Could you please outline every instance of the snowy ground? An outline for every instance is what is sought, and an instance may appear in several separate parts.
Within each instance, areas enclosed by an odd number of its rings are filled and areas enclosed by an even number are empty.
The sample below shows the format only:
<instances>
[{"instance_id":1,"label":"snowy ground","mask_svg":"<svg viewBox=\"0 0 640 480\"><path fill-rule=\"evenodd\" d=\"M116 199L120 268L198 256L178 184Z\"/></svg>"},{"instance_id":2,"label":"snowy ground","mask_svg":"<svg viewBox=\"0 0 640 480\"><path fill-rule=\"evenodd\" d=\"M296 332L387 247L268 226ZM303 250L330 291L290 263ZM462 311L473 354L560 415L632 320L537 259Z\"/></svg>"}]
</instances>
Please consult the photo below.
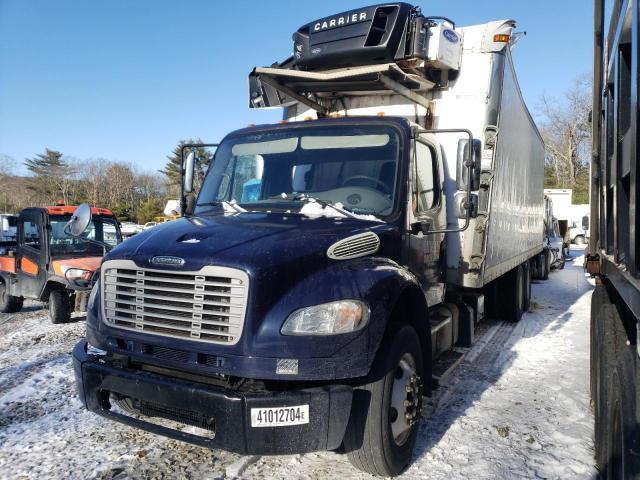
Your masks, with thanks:
<instances>
[{"instance_id":1,"label":"snowy ground","mask_svg":"<svg viewBox=\"0 0 640 480\"><path fill-rule=\"evenodd\" d=\"M552 273L549 281L533 285L534 306L518 325L487 321L482 328L483 333L454 374L438 389L425 414L412 466L401 477L409 479L458 479L533 478L580 479L596 478L592 458L592 416L589 406L588 351L591 284L584 276L578 251L574 260L562 271ZM344 456L328 453L275 457L243 457L225 452L208 450L159 437L109 421L85 411L75 397L70 351L83 334L84 325L81 317L74 323L56 326L50 324L44 311L36 304L27 304L23 312L14 315L0 314L0 478L156 479L173 478L286 478L290 479L371 478L354 470Z\"/></svg>"}]
</instances>

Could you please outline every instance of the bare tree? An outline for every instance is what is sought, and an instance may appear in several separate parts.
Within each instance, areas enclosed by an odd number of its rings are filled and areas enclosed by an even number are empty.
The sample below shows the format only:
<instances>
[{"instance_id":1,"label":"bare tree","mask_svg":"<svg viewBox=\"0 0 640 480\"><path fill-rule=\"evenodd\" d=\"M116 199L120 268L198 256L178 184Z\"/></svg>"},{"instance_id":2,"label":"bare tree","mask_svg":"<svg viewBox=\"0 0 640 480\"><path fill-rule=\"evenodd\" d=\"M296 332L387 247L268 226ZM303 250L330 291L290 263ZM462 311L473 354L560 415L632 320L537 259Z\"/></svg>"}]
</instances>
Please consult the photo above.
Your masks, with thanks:
<instances>
[{"instance_id":1,"label":"bare tree","mask_svg":"<svg viewBox=\"0 0 640 480\"><path fill-rule=\"evenodd\" d=\"M587 202L589 164L590 160L591 128L589 120L589 115L591 108L591 82L586 76L578 78L562 99L551 98L547 96L542 96L539 107L540 119L540 130L546 145L545 166L545 186L554 187L570 188L575 189L574 202Z\"/></svg>"},{"instance_id":2,"label":"bare tree","mask_svg":"<svg viewBox=\"0 0 640 480\"><path fill-rule=\"evenodd\" d=\"M11 181L11 177L13 176L16 163L15 159L5 154L0 154L0 213L4 212L8 212L14 208L15 204L15 199L12 194Z\"/></svg>"}]
</instances>

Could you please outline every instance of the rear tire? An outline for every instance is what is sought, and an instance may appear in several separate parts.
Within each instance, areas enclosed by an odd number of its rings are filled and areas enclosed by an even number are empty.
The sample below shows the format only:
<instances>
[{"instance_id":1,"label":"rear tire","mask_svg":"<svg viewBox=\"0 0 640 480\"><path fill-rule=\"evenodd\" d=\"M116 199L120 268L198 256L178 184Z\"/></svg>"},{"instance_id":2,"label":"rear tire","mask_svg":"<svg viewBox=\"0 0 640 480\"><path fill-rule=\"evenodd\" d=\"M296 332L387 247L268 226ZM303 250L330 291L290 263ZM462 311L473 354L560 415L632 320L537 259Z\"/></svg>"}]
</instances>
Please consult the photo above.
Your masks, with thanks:
<instances>
[{"instance_id":1,"label":"rear tire","mask_svg":"<svg viewBox=\"0 0 640 480\"><path fill-rule=\"evenodd\" d=\"M524 310L525 290L524 269L521 264L502 277L502 289L505 293L506 298L502 304L502 315L505 321L517 323L521 318Z\"/></svg>"},{"instance_id":2,"label":"rear tire","mask_svg":"<svg viewBox=\"0 0 640 480\"><path fill-rule=\"evenodd\" d=\"M551 267L551 255L548 249L543 250L542 273L542 280L548 280Z\"/></svg>"},{"instance_id":3,"label":"rear tire","mask_svg":"<svg viewBox=\"0 0 640 480\"><path fill-rule=\"evenodd\" d=\"M523 307L525 312L528 311L531 305L531 300L532 278L532 272L533 268L532 265L532 261L528 261L523 264L524 274L524 286L525 284L524 293L525 296L524 301L524 305Z\"/></svg>"},{"instance_id":4,"label":"rear tire","mask_svg":"<svg viewBox=\"0 0 640 480\"><path fill-rule=\"evenodd\" d=\"M69 322L71 317L71 300L67 291L62 289L55 289L50 292L48 305L50 318L53 324L59 324Z\"/></svg>"},{"instance_id":5,"label":"rear tire","mask_svg":"<svg viewBox=\"0 0 640 480\"><path fill-rule=\"evenodd\" d=\"M640 472L638 455L634 454L638 446L638 427L635 420L635 390L633 386L635 382L633 351L627 346L620 353L618 362L612 376L609 389L610 395L608 406L608 419L607 434L605 442L606 453L606 463L603 468L607 480L628 479L637 479Z\"/></svg>"},{"instance_id":6,"label":"rear tire","mask_svg":"<svg viewBox=\"0 0 640 480\"><path fill-rule=\"evenodd\" d=\"M611 435L611 427L614 423L611 418L612 378L617 367L618 358L627 347L627 337L622 320L616 307L606 295L600 299L603 303L595 319L594 332L596 342L597 360L594 385L596 389L594 417L595 415L594 436L596 463L601 472L605 474L607 470L609 461L609 446Z\"/></svg>"},{"instance_id":7,"label":"rear tire","mask_svg":"<svg viewBox=\"0 0 640 480\"><path fill-rule=\"evenodd\" d=\"M343 442L344 448L352 465L361 470L377 476L396 476L410 464L421 417L423 363L422 365L422 352L417 334L411 326L404 324L391 331L377 355L369 377L369 383L354 391L354 397L349 421Z\"/></svg>"},{"instance_id":8,"label":"rear tire","mask_svg":"<svg viewBox=\"0 0 640 480\"><path fill-rule=\"evenodd\" d=\"M574 242L577 245L583 245L586 243L585 240L584 236L580 235L579 235L575 237Z\"/></svg>"},{"instance_id":9,"label":"rear tire","mask_svg":"<svg viewBox=\"0 0 640 480\"><path fill-rule=\"evenodd\" d=\"M6 286L4 282L0 281L0 313L14 313L18 312L22 309L23 303L23 298L10 295L6 291Z\"/></svg>"}]
</instances>

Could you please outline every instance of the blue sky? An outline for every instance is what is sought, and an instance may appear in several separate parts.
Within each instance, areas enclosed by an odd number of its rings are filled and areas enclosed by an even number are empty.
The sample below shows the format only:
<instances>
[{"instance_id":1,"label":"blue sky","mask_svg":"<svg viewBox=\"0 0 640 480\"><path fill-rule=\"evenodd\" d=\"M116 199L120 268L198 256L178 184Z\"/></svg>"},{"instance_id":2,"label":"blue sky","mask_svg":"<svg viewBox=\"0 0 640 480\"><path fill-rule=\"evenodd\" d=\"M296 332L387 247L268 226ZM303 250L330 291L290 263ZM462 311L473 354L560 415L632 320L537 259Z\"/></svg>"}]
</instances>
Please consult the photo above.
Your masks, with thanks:
<instances>
[{"instance_id":1,"label":"blue sky","mask_svg":"<svg viewBox=\"0 0 640 480\"><path fill-rule=\"evenodd\" d=\"M97 1L63 0L0 0L0 154L11 156L19 163L48 147L75 158L102 158L131 162L146 170L160 169L179 139L197 137L210 142L220 140L225 133L252 123L265 123L279 120L279 111L250 111L247 105L247 75L253 66L264 66L287 57L292 48L291 35L298 27L314 19L369 4L366 0L278 1L232 1L108 0ZM592 6L589 0L527 0L459 1L431 0L418 3L426 15L445 15L461 26L510 17L518 22L518 30L527 32L513 53L524 98L533 112L541 94L560 97L576 77L591 71L592 39Z\"/></svg>"}]
</instances>

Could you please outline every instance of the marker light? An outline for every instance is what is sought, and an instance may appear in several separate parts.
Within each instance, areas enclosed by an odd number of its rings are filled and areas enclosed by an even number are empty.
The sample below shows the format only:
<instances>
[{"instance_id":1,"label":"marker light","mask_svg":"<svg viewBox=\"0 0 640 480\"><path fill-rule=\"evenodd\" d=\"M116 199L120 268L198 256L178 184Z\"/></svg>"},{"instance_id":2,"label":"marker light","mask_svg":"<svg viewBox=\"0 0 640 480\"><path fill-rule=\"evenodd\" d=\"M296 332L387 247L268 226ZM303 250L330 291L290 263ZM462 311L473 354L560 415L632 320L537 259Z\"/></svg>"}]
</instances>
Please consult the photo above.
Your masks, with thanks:
<instances>
[{"instance_id":1,"label":"marker light","mask_svg":"<svg viewBox=\"0 0 640 480\"><path fill-rule=\"evenodd\" d=\"M506 34L495 34L493 37L493 41L496 42L507 43L510 41L511 37L510 35Z\"/></svg>"}]
</instances>

